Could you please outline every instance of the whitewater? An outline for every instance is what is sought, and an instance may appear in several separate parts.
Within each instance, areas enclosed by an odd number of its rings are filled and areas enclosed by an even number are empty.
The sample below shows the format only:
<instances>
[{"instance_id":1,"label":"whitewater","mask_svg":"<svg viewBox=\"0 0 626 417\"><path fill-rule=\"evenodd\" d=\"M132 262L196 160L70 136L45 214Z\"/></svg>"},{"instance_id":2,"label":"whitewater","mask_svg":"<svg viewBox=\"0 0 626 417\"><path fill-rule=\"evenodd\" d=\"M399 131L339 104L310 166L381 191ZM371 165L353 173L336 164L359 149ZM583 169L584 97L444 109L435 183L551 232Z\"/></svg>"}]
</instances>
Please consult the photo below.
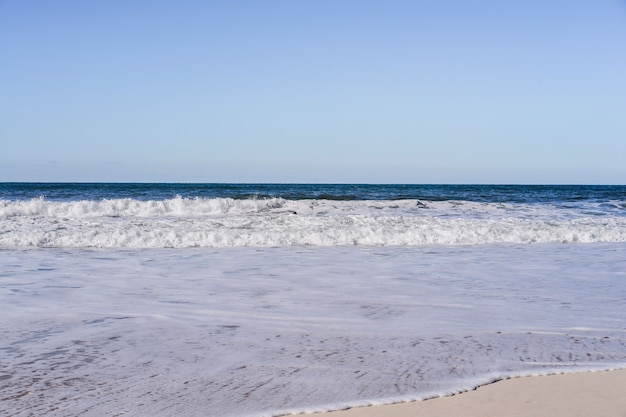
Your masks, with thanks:
<instances>
[{"instance_id":1,"label":"whitewater","mask_svg":"<svg viewBox=\"0 0 626 417\"><path fill-rule=\"evenodd\" d=\"M474 202L469 201L371 200L357 201L262 199L200 198L176 198L161 200L109 199L103 200L51 201L41 198L19 201L0 200L0 247L17 247L178 248L304 245L327 246L358 245L464 245L514 243L626 242L626 220L624 203L616 201L556 209L549 205Z\"/></svg>"},{"instance_id":2,"label":"whitewater","mask_svg":"<svg viewBox=\"0 0 626 417\"><path fill-rule=\"evenodd\" d=\"M626 363L626 187L454 186L48 184L0 184L0 416L132 415L179 416L275 416L451 395L504 377L624 368Z\"/></svg>"}]
</instances>

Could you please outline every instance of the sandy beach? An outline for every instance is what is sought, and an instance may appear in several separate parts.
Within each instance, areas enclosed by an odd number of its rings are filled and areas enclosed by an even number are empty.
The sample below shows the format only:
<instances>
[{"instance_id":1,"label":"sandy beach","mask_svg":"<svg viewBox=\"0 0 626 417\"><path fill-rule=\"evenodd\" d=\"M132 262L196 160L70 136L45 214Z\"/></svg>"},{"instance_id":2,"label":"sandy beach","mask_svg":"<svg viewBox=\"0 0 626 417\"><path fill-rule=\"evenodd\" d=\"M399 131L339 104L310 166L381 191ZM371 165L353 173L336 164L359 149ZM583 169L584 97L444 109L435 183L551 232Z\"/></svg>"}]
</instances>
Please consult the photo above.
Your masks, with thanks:
<instances>
[{"instance_id":1,"label":"sandy beach","mask_svg":"<svg viewBox=\"0 0 626 417\"><path fill-rule=\"evenodd\" d=\"M318 414L324 417L413 417L419 416L438 417L462 416L467 417L537 417L541 416L552 417L626 417L626 370L612 371L575 373L544 376L515 378L501 381L481 387L475 390L448 397L443 397L422 401L381 406L372 406Z\"/></svg>"}]
</instances>

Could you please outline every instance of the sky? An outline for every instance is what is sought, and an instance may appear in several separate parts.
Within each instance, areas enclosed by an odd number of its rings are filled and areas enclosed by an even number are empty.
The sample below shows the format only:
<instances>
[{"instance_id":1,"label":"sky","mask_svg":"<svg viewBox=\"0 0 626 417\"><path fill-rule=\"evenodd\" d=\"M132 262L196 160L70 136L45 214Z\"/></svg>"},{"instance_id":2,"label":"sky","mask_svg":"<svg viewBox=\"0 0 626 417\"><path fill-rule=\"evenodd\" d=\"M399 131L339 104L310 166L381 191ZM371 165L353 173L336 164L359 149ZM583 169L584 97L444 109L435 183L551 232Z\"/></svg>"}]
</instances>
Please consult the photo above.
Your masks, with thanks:
<instances>
[{"instance_id":1,"label":"sky","mask_svg":"<svg viewBox=\"0 0 626 417\"><path fill-rule=\"evenodd\" d=\"M427 183L506 183L626 184L626 1L604 0L384 0L106 0L0 0L0 181L129 182Z\"/></svg>"}]
</instances>

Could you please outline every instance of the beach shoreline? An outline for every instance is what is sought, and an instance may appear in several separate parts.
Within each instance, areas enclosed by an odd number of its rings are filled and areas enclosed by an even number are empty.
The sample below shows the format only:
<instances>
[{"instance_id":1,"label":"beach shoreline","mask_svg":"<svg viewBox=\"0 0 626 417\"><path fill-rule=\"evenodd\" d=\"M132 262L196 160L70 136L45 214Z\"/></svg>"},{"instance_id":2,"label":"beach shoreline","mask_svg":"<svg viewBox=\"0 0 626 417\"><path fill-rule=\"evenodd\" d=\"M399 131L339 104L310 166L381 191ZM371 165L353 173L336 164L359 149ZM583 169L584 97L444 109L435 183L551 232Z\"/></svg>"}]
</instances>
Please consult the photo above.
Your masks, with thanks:
<instances>
[{"instance_id":1,"label":"beach shoreline","mask_svg":"<svg viewBox=\"0 0 626 417\"><path fill-rule=\"evenodd\" d=\"M500 416L521 417L540 416L563 417L567 416L626 417L626 397L623 392L626 385L626 368L616 370L572 372L539 376L514 377L497 381L457 394L410 402L349 408L344 410L306 414L312 417L405 417L413 416L446 417L452 416L481 417Z\"/></svg>"}]
</instances>

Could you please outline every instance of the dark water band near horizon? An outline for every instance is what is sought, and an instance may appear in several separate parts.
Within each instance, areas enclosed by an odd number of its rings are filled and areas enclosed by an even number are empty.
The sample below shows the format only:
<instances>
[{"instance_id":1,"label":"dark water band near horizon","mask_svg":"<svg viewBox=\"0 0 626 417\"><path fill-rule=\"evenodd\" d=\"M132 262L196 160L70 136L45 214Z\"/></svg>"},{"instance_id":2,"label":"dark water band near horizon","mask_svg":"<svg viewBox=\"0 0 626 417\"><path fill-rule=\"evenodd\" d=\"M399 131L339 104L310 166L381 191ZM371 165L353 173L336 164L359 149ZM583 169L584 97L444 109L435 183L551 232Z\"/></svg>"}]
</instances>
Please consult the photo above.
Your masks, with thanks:
<instances>
[{"instance_id":1,"label":"dark water band near horizon","mask_svg":"<svg viewBox=\"0 0 626 417\"><path fill-rule=\"evenodd\" d=\"M582 201L626 201L626 185L583 185L457 184L271 184L257 183L247 184L225 183L61 183L0 182L0 200L23 200L43 197L48 200L57 201L112 199L125 198L144 200L157 200L170 199L179 196L185 198L222 198L245 199L283 198L290 200L315 199L338 200L392 200L413 199L431 201L462 200L468 201L528 203Z\"/></svg>"}]
</instances>

